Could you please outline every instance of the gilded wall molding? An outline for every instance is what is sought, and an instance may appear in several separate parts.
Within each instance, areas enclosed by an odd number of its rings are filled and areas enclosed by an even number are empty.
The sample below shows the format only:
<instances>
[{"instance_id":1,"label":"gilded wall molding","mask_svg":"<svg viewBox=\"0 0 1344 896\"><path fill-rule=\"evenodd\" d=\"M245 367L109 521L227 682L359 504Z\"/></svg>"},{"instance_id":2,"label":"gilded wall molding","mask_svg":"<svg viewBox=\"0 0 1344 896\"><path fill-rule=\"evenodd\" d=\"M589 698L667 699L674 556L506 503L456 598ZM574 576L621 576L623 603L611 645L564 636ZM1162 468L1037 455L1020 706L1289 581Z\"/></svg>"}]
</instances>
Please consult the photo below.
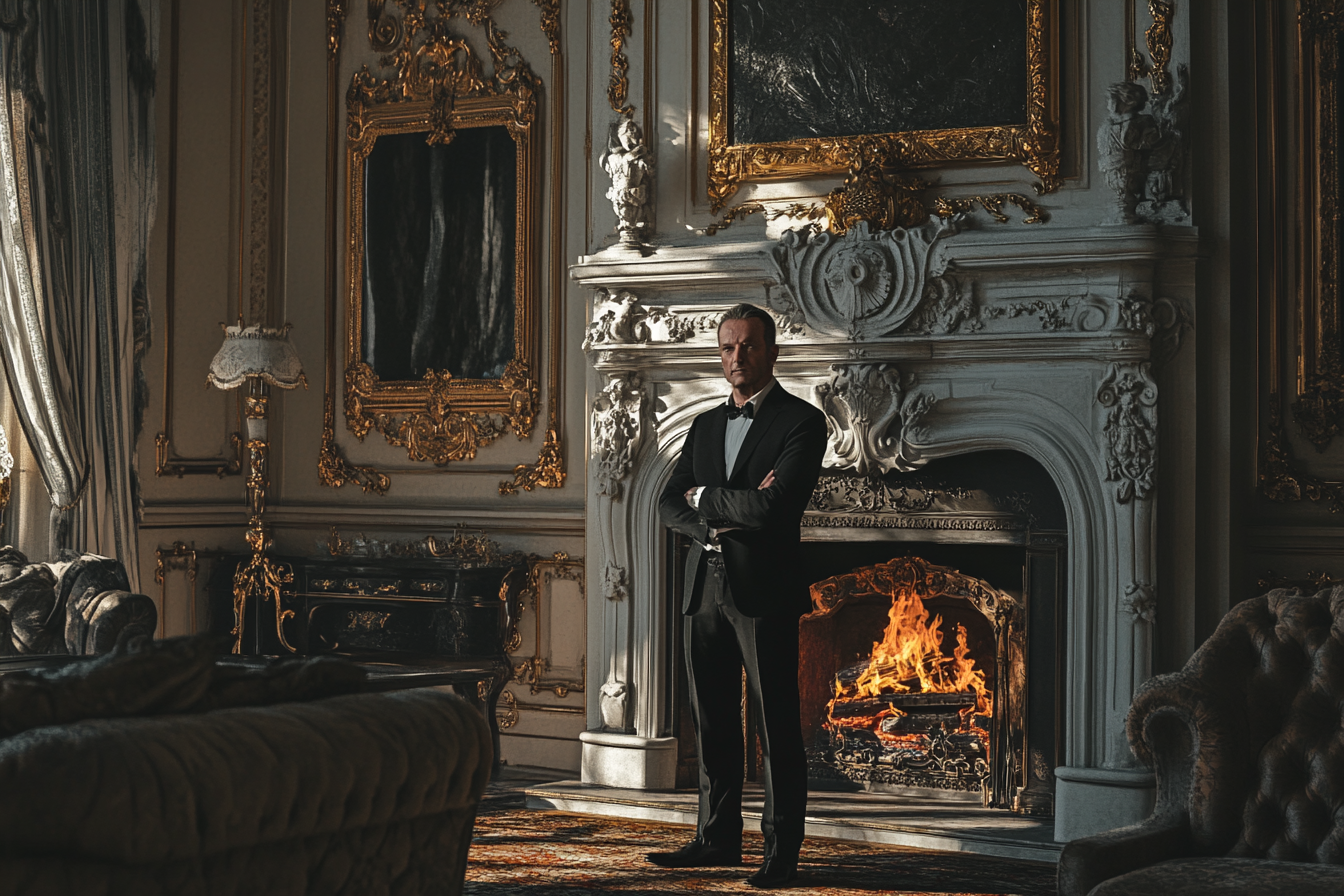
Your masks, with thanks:
<instances>
[{"instance_id":1,"label":"gilded wall molding","mask_svg":"<svg viewBox=\"0 0 1344 896\"><path fill-rule=\"evenodd\" d=\"M1273 326L1270 339L1267 420L1261 437L1257 471L1261 494L1271 501L1286 503L1306 500L1324 505L1332 514L1344 510L1344 482L1313 475L1296 459L1288 436L1286 413L1289 409L1302 437L1321 453L1330 447L1344 420L1344 362L1341 358L1341 305L1339 209L1339 40L1344 31L1344 4L1336 0L1298 0L1296 28L1300 113L1286 113L1264 125L1300 138L1297 190L1304 201L1296 205L1272 208L1274 219L1296 213L1301 245L1297 253L1298 288L1275 281L1270 301ZM1275 240L1275 277L1289 262L1289 251ZM1264 177L1275 177L1280 165L1272 154L1261 171ZM1277 76L1272 62L1277 50L1271 46L1265 70L1272 85ZM1295 342L1279 334L1294 334Z\"/></svg>"},{"instance_id":2,"label":"gilded wall molding","mask_svg":"<svg viewBox=\"0 0 1344 896\"><path fill-rule=\"evenodd\" d=\"M327 29L328 57L329 61L334 61L339 55L341 37L347 12L347 0L328 0L326 13Z\"/></svg>"},{"instance_id":3,"label":"gilded wall molding","mask_svg":"<svg viewBox=\"0 0 1344 896\"><path fill-rule=\"evenodd\" d=\"M325 399L323 436L319 453L318 469L319 481L327 487L338 488L348 483L358 485L365 494L385 495L390 487L390 478L372 466L351 464L346 460L335 442L335 422L334 399L329 389Z\"/></svg>"},{"instance_id":4,"label":"gilded wall molding","mask_svg":"<svg viewBox=\"0 0 1344 896\"><path fill-rule=\"evenodd\" d=\"M165 637L167 628L167 590L166 577L169 570L180 569L186 571L190 592L188 604L188 633L194 634L198 631L196 601L196 578L198 570L197 555L193 543L189 544L176 540L169 548L156 548L154 578L159 587L159 638Z\"/></svg>"},{"instance_id":5,"label":"gilded wall molding","mask_svg":"<svg viewBox=\"0 0 1344 896\"><path fill-rule=\"evenodd\" d=\"M564 452L560 426L563 405L562 350L562 324L565 268L561 261L564 251L565 225L565 152L564 130L560 123L564 118L564 62L559 45L559 0L534 0L542 11L541 27L550 42L552 61L549 122L551 130L550 175L550 214L549 283L550 301L548 319L548 420L544 440L536 463L516 465L512 479L500 481L498 491L501 496L511 496L537 488L562 488L566 479Z\"/></svg>"},{"instance_id":6,"label":"gilded wall molding","mask_svg":"<svg viewBox=\"0 0 1344 896\"><path fill-rule=\"evenodd\" d=\"M1175 4L1169 0L1148 0L1147 5L1152 24L1145 30L1145 41L1151 61L1146 61L1136 44L1135 0L1127 0L1127 25L1126 37L1128 62L1126 76L1131 82L1147 77L1150 82L1151 93L1155 96L1163 95L1171 89L1171 76L1169 68L1173 44L1171 25L1175 12Z\"/></svg>"},{"instance_id":7,"label":"gilded wall molding","mask_svg":"<svg viewBox=\"0 0 1344 896\"><path fill-rule=\"evenodd\" d=\"M542 620L549 618L547 605L548 587L553 581L564 580L576 582L581 596L586 593L583 558L570 558L565 552L555 552L550 558L530 557L527 577L520 592L520 605L525 608L530 606L536 621L535 641L533 656L514 666L512 680L529 686L532 695L549 690L562 699L572 692L581 693L586 690L586 654L580 662L578 678L548 677L553 665L549 652L549 634ZM522 646L520 639L514 649Z\"/></svg>"},{"instance_id":8,"label":"gilded wall molding","mask_svg":"<svg viewBox=\"0 0 1344 896\"><path fill-rule=\"evenodd\" d=\"M1301 294L1305 305L1298 318L1305 331L1298 346L1298 369L1304 372L1291 410L1303 436L1319 451L1325 451L1344 424L1344 360L1341 356L1341 327L1340 234L1338 220L1340 210L1339 159L1339 39L1344 30L1344 5L1337 0L1302 0L1299 10L1299 78L1304 104L1302 165L1306 203L1300 223L1306 246Z\"/></svg>"},{"instance_id":9,"label":"gilded wall molding","mask_svg":"<svg viewBox=\"0 0 1344 896\"><path fill-rule=\"evenodd\" d=\"M611 0L611 9L609 20L611 31L610 43L611 47L611 69L607 94L611 109L619 115L633 115L633 107L628 102L629 81L628 77L629 63L624 51L624 42L631 36L633 19L629 0Z\"/></svg>"},{"instance_id":10,"label":"gilded wall molding","mask_svg":"<svg viewBox=\"0 0 1344 896\"><path fill-rule=\"evenodd\" d=\"M841 174L868 152L894 169L923 168L970 161L1019 161L1038 178L1035 188L1038 193L1054 192L1063 182L1060 174L1056 35L1058 17L1057 0L1027 0L1027 123L1017 126L935 129L853 137L821 137L760 144L733 144L729 142L729 0L711 0L710 86L708 192L712 213L719 213L744 182Z\"/></svg>"},{"instance_id":11,"label":"gilded wall molding","mask_svg":"<svg viewBox=\"0 0 1344 896\"><path fill-rule=\"evenodd\" d=\"M560 34L560 0L533 0L534 5L538 7L541 16L540 23L540 28L547 38L550 52L553 56L557 56L561 53Z\"/></svg>"}]
</instances>

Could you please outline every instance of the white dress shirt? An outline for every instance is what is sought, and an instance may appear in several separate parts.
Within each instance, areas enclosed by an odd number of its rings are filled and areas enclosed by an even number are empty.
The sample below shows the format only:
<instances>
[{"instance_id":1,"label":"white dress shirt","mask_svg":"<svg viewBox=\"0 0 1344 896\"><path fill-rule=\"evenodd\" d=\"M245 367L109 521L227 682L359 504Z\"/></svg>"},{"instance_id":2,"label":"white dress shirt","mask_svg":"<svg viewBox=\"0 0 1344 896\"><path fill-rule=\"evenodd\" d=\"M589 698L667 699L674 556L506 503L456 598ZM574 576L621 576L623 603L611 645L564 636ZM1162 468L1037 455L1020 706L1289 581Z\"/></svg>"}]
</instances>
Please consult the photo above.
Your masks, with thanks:
<instances>
[{"instance_id":1,"label":"white dress shirt","mask_svg":"<svg viewBox=\"0 0 1344 896\"><path fill-rule=\"evenodd\" d=\"M726 422L724 449L726 475L731 476L739 452L764 398L775 384L773 377L763 388L748 399L747 403L752 406L752 417L739 416ZM714 551L721 551L717 534L735 527L725 527L721 529L710 528L710 543L704 547ZM691 507L698 510L699 502L705 486L695 488L688 501Z\"/></svg>"}]
</instances>

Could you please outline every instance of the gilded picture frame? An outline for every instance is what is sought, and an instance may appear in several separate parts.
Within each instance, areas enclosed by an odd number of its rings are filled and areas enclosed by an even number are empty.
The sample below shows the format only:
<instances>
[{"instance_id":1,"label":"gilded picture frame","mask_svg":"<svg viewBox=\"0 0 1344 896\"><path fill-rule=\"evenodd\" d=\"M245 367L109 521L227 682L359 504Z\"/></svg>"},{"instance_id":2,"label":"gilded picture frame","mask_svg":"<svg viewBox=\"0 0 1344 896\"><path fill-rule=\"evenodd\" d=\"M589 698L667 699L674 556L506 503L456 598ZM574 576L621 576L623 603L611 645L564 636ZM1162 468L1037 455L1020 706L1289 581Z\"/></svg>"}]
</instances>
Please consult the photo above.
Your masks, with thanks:
<instances>
[{"instance_id":1,"label":"gilded picture frame","mask_svg":"<svg viewBox=\"0 0 1344 896\"><path fill-rule=\"evenodd\" d=\"M1261 495L1277 503L1308 501L1325 506L1331 512L1344 511L1344 482L1328 472L1339 455L1332 451L1321 465L1308 459L1330 449L1344 422L1344 365L1341 361L1343 298L1340 286L1339 256L1344 239L1339 218L1341 178L1344 174L1344 159L1340 152L1340 117L1339 62L1344 53L1344 0L1300 0L1295 9L1266 9L1265 34L1273 34L1276 27L1296 27L1296 87L1300 99L1292 113L1282 112L1265 122L1297 158L1295 183L1282 193L1292 199L1276 199L1265 219L1271 221L1295 220L1297 238L1290 247L1280 236L1288 229L1274 224L1264 238L1273 251L1265 375L1267 412L1259 446L1258 473ZM1276 46L1267 38L1265 77L1271 90L1277 89ZM1278 159L1275 140L1260 175L1271 179L1286 166ZM1295 450L1293 431L1316 450Z\"/></svg>"},{"instance_id":2,"label":"gilded picture frame","mask_svg":"<svg viewBox=\"0 0 1344 896\"><path fill-rule=\"evenodd\" d=\"M532 434L538 407L539 314L535 264L535 199L539 178L535 129L537 96L541 83L489 19L486 30L494 68L488 76L468 44L443 27L399 28L382 63L396 65L395 75L379 79L365 67L354 75L347 93L347 180L345 408L347 427L360 440L375 429L391 444L406 448L409 459L441 465L475 458L477 450L510 431L523 440ZM512 227L502 233L482 236L508 246L512 254L512 329L493 369L459 370L433 366L418 376L385 377L371 360L371 310L379 307L368 295L367 247L386 236L366 231L371 203L366 187L380 139L411 147L423 134L425 153L438 154L440 170L450 164L442 159L470 141L489 136L497 150L504 132L512 142L514 157ZM484 214L485 226L497 226L509 216ZM381 352L397 370L395 343L392 350ZM449 156L456 165L463 156Z\"/></svg>"},{"instance_id":3,"label":"gilded picture frame","mask_svg":"<svg viewBox=\"0 0 1344 896\"><path fill-rule=\"evenodd\" d=\"M1018 161L1037 177L1036 192L1049 193L1061 186L1058 113L1058 0L1026 0L1022 39L1026 54L1024 80L1026 89L1020 122L982 126L959 126L952 120L912 129L862 134L827 134L751 143L737 141L733 132L736 89L730 72L734 52L732 10L743 0L710 0L710 66L708 192L712 211L719 212L743 183L842 174L864 157L876 158L888 166L911 169L966 162ZM817 21L799 22L796 46L804 48L815 41ZM827 25L828 41L843 40L846 24L838 19ZM934 14L942 0L919 0L905 8L925 7L925 11ZM772 28L790 16L772 18ZM775 46L790 44L776 39Z\"/></svg>"},{"instance_id":4,"label":"gilded picture frame","mask_svg":"<svg viewBox=\"0 0 1344 896\"><path fill-rule=\"evenodd\" d=\"M1319 451L1325 451L1344 424L1344 357L1339 261L1341 248L1340 191L1341 173L1339 63L1344 44L1344 4L1334 0L1302 0L1298 22L1299 33L1298 76L1303 102L1301 176L1302 213L1299 269L1302 273L1296 328L1298 334L1295 363L1297 396L1291 409L1302 434Z\"/></svg>"}]
</instances>

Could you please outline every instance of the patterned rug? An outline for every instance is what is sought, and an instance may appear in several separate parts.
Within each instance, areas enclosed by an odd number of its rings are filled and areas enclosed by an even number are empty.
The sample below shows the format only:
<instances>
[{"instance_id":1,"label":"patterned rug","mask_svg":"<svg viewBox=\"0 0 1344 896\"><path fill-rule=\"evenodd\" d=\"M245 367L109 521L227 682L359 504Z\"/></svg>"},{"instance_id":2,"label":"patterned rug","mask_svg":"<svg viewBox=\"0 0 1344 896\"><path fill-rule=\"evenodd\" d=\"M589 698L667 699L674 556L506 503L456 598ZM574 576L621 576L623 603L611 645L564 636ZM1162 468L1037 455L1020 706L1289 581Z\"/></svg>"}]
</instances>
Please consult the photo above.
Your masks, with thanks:
<instances>
[{"instance_id":1,"label":"patterned rug","mask_svg":"<svg viewBox=\"0 0 1344 896\"><path fill-rule=\"evenodd\" d=\"M637 894L694 893L700 894L755 893L743 880L761 862L761 835L748 832L744 841L744 863L742 867L668 871L646 863L645 852L678 849L693 833L688 827L525 809L514 795L489 795L481 807L470 852L465 891L468 896L548 896L578 892ZM902 896L977 896L992 894L1023 896L1055 896L1055 865L971 855L813 838L805 842L795 892L832 896L857 896L861 894L898 894Z\"/></svg>"}]
</instances>

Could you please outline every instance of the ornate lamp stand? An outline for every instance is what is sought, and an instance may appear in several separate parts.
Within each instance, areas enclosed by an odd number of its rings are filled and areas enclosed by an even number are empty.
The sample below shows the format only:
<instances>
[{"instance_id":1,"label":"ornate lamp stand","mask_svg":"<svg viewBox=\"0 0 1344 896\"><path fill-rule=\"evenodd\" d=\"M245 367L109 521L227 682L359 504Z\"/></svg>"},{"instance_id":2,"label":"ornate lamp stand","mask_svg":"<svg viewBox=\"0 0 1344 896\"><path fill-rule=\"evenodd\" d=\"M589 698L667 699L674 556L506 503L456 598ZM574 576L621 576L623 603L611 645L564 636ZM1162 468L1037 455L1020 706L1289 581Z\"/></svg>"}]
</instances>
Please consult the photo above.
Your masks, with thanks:
<instances>
[{"instance_id":1,"label":"ornate lamp stand","mask_svg":"<svg viewBox=\"0 0 1344 896\"><path fill-rule=\"evenodd\" d=\"M253 552L249 560L238 568L233 579L234 642L233 653L241 653L244 633L246 608L249 598L274 601L276 631L281 644L292 653L297 652L285 637L284 624L295 613L282 607L281 586L292 581L292 574L284 571L265 554L270 542L263 518L268 484L268 425L270 386L291 390L301 384L307 389L307 382L296 352L288 337L289 325L276 329L257 326L244 327L241 318L237 326L224 326L225 340L210 366L207 381L220 389L231 390L247 382L248 394L243 398L247 434L248 472L246 482L250 517L245 537Z\"/></svg>"}]
</instances>

